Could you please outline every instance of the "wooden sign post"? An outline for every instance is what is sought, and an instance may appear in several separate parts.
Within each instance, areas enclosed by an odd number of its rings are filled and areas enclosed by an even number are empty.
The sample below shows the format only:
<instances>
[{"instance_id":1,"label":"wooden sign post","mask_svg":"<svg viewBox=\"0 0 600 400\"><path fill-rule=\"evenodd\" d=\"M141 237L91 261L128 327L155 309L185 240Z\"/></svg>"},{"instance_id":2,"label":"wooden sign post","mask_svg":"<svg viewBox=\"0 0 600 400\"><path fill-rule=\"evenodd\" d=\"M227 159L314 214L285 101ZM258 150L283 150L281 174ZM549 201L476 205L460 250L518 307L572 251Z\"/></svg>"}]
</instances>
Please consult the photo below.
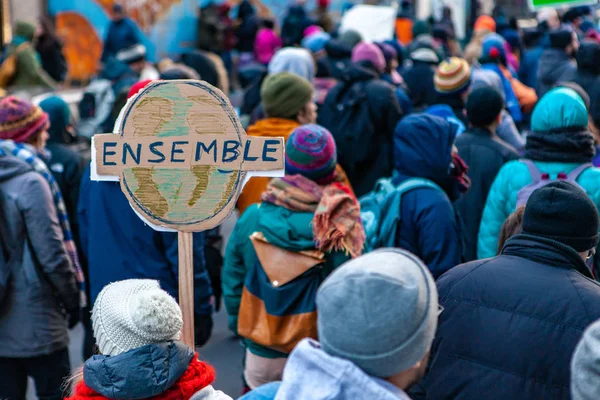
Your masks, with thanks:
<instances>
[{"instance_id":1,"label":"wooden sign post","mask_svg":"<svg viewBox=\"0 0 600 400\"><path fill-rule=\"evenodd\" d=\"M246 135L231 105L222 92L205 82L189 80L152 82L130 100L122 111L115 127L115 134L96 134L92 140L92 180L119 180L121 188L136 213L154 229L178 231L179 243L179 300L184 319L183 336L186 344L194 349L194 321L193 250L192 233L216 227L228 217L233 210L244 183L252 176L282 176L284 171L284 138L250 137Z\"/></svg>"}]
</instances>

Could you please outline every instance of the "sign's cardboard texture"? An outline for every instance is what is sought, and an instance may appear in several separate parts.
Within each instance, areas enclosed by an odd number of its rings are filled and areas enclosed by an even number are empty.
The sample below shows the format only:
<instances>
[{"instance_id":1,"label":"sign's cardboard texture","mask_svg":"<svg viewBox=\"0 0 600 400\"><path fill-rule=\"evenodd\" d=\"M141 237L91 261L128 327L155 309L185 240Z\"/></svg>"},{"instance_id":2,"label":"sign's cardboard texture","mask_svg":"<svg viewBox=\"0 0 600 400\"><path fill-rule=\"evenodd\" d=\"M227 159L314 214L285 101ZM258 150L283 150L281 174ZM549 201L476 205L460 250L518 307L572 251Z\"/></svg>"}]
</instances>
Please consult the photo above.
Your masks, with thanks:
<instances>
[{"instance_id":1,"label":"sign's cardboard texture","mask_svg":"<svg viewBox=\"0 0 600 400\"><path fill-rule=\"evenodd\" d=\"M114 180L117 176L123 192L136 212L152 226L187 232L201 231L216 227L232 212L248 174L263 176L282 176L284 168L284 138L250 137L246 135L231 105L222 92L205 82L189 80L152 82L126 104L116 127L117 134L94 135L92 147L92 177L98 180Z\"/></svg>"}]
</instances>

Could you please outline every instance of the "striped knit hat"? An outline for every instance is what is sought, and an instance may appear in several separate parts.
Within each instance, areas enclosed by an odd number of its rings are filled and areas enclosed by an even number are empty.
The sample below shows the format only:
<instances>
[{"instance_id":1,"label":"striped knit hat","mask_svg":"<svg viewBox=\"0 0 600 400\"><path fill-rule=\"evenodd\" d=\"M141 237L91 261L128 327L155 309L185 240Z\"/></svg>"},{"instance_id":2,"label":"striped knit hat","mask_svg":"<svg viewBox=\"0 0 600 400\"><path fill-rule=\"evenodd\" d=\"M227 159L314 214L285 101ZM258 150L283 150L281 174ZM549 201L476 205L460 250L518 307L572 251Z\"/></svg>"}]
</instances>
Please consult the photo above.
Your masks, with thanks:
<instances>
[{"instance_id":1,"label":"striped knit hat","mask_svg":"<svg viewBox=\"0 0 600 400\"><path fill-rule=\"evenodd\" d=\"M25 142L30 138L47 127L49 119L48 115L39 107L13 96L8 96L0 99L0 139L11 139L16 142L21 143Z\"/></svg>"},{"instance_id":2,"label":"striped knit hat","mask_svg":"<svg viewBox=\"0 0 600 400\"><path fill-rule=\"evenodd\" d=\"M337 161L336 145L333 137L329 131L323 127L315 124L301 126L295 129L287 140L286 146L285 163L285 167L286 175L293 175L300 174L320 184L327 184L332 182L334 178Z\"/></svg>"},{"instance_id":3,"label":"striped knit hat","mask_svg":"<svg viewBox=\"0 0 600 400\"><path fill-rule=\"evenodd\" d=\"M451 57L450 59L442 62L437 69L434 79L435 88L438 93L444 95L449 95L462 94L469 88L471 81L471 73L469 65L467 61L461 58L455 57Z\"/></svg>"}]
</instances>

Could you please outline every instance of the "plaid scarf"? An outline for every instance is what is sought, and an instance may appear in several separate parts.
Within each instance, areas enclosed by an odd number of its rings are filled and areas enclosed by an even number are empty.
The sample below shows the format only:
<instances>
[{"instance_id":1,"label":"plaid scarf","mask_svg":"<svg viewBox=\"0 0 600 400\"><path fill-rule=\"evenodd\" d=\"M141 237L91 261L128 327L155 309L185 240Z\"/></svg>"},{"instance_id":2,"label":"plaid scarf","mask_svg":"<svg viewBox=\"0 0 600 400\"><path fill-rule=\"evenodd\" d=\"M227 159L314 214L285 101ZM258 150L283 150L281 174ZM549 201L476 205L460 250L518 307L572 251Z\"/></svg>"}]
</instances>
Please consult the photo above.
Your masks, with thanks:
<instances>
[{"instance_id":1,"label":"plaid scarf","mask_svg":"<svg viewBox=\"0 0 600 400\"><path fill-rule=\"evenodd\" d=\"M300 174L272 179L262 197L262 201L286 208L298 212L310 212L315 214L312 221L314 241L317 249L324 252L338 251L342 250L353 258L361 255L366 237L360 216L360 205L348 186L337 181L325 186L321 186Z\"/></svg>"},{"instance_id":2,"label":"plaid scarf","mask_svg":"<svg viewBox=\"0 0 600 400\"><path fill-rule=\"evenodd\" d=\"M53 176L43 161L29 148L26 145L9 140L0 140L0 155L11 155L18 158L32 166L35 171L41 175L46 180L50 187L58 217L63 233L65 247L74 267L76 277L80 290L80 306L84 308L87 304L85 292L85 279L79 261L69 221L67 212L60 189Z\"/></svg>"}]
</instances>

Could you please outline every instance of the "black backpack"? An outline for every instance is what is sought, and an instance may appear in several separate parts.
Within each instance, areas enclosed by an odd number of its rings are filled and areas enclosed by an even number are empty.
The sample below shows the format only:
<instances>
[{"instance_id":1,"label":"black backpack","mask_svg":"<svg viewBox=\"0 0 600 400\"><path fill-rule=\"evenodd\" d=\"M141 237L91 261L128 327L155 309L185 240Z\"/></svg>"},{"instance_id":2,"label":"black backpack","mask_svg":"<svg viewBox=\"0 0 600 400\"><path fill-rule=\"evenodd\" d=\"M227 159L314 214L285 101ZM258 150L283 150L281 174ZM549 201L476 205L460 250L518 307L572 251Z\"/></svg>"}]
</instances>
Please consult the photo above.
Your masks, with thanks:
<instances>
[{"instance_id":1,"label":"black backpack","mask_svg":"<svg viewBox=\"0 0 600 400\"><path fill-rule=\"evenodd\" d=\"M367 81L348 85L340 83L329 92L324 103L319 111L318 123L328 129L332 134L335 140L337 148L338 162L349 176L355 176L355 170L363 168L363 164L371 161L381 153L379 140L375 140L377 134L371 111L370 101L366 91Z\"/></svg>"}]
</instances>

